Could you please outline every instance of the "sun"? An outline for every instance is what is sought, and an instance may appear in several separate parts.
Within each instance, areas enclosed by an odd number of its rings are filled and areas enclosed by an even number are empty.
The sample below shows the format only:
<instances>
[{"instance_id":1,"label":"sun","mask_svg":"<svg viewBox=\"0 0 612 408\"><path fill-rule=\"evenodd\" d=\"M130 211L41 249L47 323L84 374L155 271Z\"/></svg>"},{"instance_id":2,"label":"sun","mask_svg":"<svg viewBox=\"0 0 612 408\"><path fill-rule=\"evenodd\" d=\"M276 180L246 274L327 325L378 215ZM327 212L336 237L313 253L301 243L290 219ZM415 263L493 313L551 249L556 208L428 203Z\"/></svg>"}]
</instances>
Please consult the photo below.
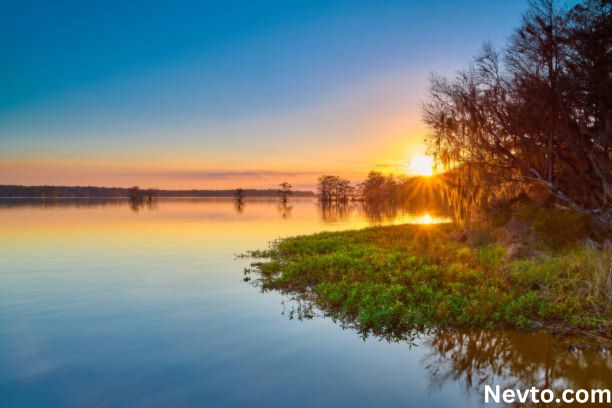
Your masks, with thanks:
<instances>
[{"instance_id":1,"label":"sun","mask_svg":"<svg viewBox=\"0 0 612 408\"><path fill-rule=\"evenodd\" d=\"M432 224L433 221L431 216L427 213L417 219L417 223L420 224Z\"/></svg>"},{"instance_id":2,"label":"sun","mask_svg":"<svg viewBox=\"0 0 612 408\"><path fill-rule=\"evenodd\" d=\"M419 154L412 156L409 165L406 166L406 173L413 175L424 176L429 176L433 175L433 169L434 165L433 160L431 157L424 155Z\"/></svg>"}]
</instances>

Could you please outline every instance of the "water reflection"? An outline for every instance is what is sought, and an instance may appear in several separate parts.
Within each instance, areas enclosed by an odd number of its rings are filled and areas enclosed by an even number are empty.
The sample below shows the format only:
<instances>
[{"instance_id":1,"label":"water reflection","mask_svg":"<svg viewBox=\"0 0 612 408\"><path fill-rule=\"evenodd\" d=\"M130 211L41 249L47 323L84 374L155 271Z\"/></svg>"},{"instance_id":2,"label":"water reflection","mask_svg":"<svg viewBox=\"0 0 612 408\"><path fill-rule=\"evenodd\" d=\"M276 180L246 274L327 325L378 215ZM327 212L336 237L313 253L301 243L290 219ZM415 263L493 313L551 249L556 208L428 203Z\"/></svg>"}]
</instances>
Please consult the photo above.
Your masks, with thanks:
<instances>
[{"instance_id":1,"label":"water reflection","mask_svg":"<svg viewBox=\"0 0 612 408\"><path fill-rule=\"evenodd\" d=\"M361 217L367 219L371 225L404 224L429 224L448 223L453 221L448 212L441 209L431 209L424 207L416 207L410 206L404 203L379 203L357 202L340 203L334 202L332 203L319 203L319 218L325 223L337 223L355 216Z\"/></svg>"},{"instance_id":2,"label":"water reflection","mask_svg":"<svg viewBox=\"0 0 612 408\"><path fill-rule=\"evenodd\" d=\"M325 223L337 223L350 218L353 213L357 210L357 204L353 203L342 203L330 202L328 203L319 203L318 207L319 215L319 219Z\"/></svg>"},{"instance_id":3,"label":"water reflection","mask_svg":"<svg viewBox=\"0 0 612 408\"><path fill-rule=\"evenodd\" d=\"M556 337L546 332L525 332L510 330L414 328L399 325L389 326L377 331L361 327L356 322L355 317L347 316L339 311L323 307L310 295L285 293L289 300L282 302L282 315L299 321L320 318L331 318L341 329L354 331L363 341L372 338L391 343L404 343L409 347L424 348L425 354L420 364L427 371L430 392L442 392L445 388L459 383L468 400L475 394L482 399L479 403L484 403L484 387L499 385L501 389L552 389L557 396L565 389L609 389L612 376L612 356L609 346L591 342L587 339ZM262 279L253 282L252 286L261 287ZM580 406L592 406L587 403Z\"/></svg>"},{"instance_id":4,"label":"water reflection","mask_svg":"<svg viewBox=\"0 0 612 408\"><path fill-rule=\"evenodd\" d=\"M139 200L129 199L128 202L130 209L135 212L138 212L143 209L153 210L157 209L157 200Z\"/></svg>"},{"instance_id":5,"label":"water reflection","mask_svg":"<svg viewBox=\"0 0 612 408\"><path fill-rule=\"evenodd\" d=\"M296 203L302 210L305 206L316 209L318 220L325 224L347 224L356 221L366 221L366 225L413 224L432 224L453 222L449 212L442 209L431 209L420 207L412 207L404 203L388 204L390 203L370 204L363 202L331 203L317 203L316 199L304 198L295 198L284 202L275 198L157 198L153 200L135 200L127 198L90 198L74 199L48 198L44 199L36 198L0 199L0 208L25 208L50 209L66 207L86 208L105 207L126 207L136 213L146 210L157 210L161 206L172 207L178 204L204 206L232 204L236 214L259 213L263 206L273 204L281 219L290 219Z\"/></svg>"},{"instance_id":6,"label":"water reflection","mask_svg":"<svg viewBox=\"0 0 612 408\"><path fill-rule=\"evenodd\" d=\"M235 199L234 202L234 207L236 211L236 213L241 214L244 212L245 204L245 203L244 199Z\"/></svg>"},{"instance_id":7,"label":"water reflection","mask_svg":"<svg viewBox=\"0 0 612 408\"><path fill-rule=\"evenodd\" d=\"M439 389L450 383L461 383L468 394L476 388L482 396L484 385L500 385L501 388L528 389L534 386L540 389L549 388L560 394L563 389L593 389L609 387L612 376L612 359L609 354L594 347L589 347L577 352L568 351L567 342L543 332L526 333L508 330L439 330L427 338L425 343L429 351L422 363L429 373L431 389Z\"/></svg>"},{"instance_id":8,"label":"water reflection","mask_svg":"<svg viewBox=\"0 0 612 408\"><path fill-rule=\"evenodd\" d=\"M293 209L293 206L289 204L287 200L286 199L280 201L277 206L277 209L282 219L287 219L291 218L291 213Z\"/></svg>"},{"instance_id":9,"label":"water reflection","mask_svg":"<svg viewBox=\"0 0 612 408\"><path fill-rule=\"evenodd\" d=\"M0 207L3 209L9 209L13 208L17 209L24 208L28 208L49 209L63 207L88 208L99 207L126 207L128 204L128 198L72 198L68 199L54 198L0 198Z\"/></svg>"},{"instance_id":10,"label":"water reflection","mask_svg":"<svg viewBox=\"0 0 612 408\"><path fill-rule=\"evenodd\" d=\"M611 358L591 349L569 354L564 344L544 334L476 331L393 331L375 333L359 330L352 320L303 302L302 308L290 308L290 294L267 293L264 297L243 281L242 270L250 260L235 259L234 254L264 246L276 237L365 227L381 222L398 223L423 218L427 210L398 209L394 218L383 217L355 202L346 207L320 208L314 199L290 199L286 208L278 207L278 199L247 199L239 213L232 199L159 199L156 207L141 207L134 213L126 199L0 200L0 406L123 406L129 400L131 406L364 406L466 407L480 404L463 396L486 381L528 384L532 381L547 381L554 386L563 383L587 388L610 381ZM430 221L438 214L430 211Z\"/></svg>"}]
</instances>

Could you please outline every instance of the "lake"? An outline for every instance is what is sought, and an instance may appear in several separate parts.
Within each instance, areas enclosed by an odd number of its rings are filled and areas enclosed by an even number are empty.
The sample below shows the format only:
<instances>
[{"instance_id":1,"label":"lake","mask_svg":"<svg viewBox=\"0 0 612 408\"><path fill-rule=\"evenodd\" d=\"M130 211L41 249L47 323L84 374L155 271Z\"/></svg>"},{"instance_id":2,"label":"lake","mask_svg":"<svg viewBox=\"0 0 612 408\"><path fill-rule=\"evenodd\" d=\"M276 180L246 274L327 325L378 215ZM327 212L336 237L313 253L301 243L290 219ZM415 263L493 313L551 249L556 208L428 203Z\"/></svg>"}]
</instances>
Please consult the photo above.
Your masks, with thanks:
<instances>
[{"instance_id":1,"label":"lake","mask_svg":"<svg viewBox=\"0 0 612 408\"><path fill-rule=\"evenodd\" d=\"M62 200L46 201L8 199L0 201L0 406L5 407L105 407L256 406L279 407L363 406L470 407L483 404L483 385L589 388L609 387L612 376L612 357L594 348L569 353L566 343L546 334L479 330L444 330L415 339L412 344L360 337L355 331L337 326L330 317L297 320L286 313L290 300L275 292L261 293L257 286L243 280L243 270L252 261L234 256L247 250L263 248L278 237L395 223L432 223L449 221L442 215L406 211L374 213L356 204L340 209L320 209L314 199L293 199L284 207L275 200L248 200L240 207L230 199L160 199L154 205L134 206L123 200Z\"/></svg>"}]
</instances>

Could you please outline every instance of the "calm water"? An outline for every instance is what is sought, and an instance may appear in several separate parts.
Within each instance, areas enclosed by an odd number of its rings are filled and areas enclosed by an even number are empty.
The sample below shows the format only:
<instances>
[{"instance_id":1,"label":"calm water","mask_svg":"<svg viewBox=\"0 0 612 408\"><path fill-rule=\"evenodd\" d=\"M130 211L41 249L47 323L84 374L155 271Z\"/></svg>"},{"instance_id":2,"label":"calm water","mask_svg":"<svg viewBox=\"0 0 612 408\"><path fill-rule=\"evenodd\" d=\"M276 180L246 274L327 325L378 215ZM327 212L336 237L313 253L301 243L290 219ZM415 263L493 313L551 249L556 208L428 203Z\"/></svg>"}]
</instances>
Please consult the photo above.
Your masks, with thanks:
<instances>
[{"instance_id":1,"label":"calm water","mask_svg":"<svg viewBox=\"0 0 612 408\"><path fill-rule=\"evenodd\" d=\"M126 201L65 200L45 203L14 200L0 201L0 407L230 406L305 407L336 406L372 406L457 407L482 405L482 384L588 387L611 385L612 358L596 351L569 354L565 345L545 334L504 331L442 332L419 339L413 345L360 338L354 331L341 329L328 318L298 321L283 315L283 297L276 293L262 293L241 278L249 260L235 259L234 254L262 247L276 237L389 223L443 221L432 214L372 214L355 207L340 211L320 211L311 199L293 200L287 208L279 207L275 201L248 201L238 209L231 200L217 199L160 200L155 207L131 208Z\"/></svg>"}]
</instances>

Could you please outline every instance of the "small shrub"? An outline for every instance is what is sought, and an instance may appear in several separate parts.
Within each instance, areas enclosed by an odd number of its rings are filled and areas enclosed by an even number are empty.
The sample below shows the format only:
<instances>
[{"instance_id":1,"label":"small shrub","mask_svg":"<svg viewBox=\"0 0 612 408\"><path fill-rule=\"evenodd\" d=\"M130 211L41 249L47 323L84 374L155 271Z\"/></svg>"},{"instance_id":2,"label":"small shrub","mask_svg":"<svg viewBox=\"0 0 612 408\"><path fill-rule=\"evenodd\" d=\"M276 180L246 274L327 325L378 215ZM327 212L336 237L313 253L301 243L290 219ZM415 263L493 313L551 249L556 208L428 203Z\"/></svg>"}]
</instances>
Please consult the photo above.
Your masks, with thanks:
<instances>
[{"instance_id":1,"label":"small shrub","mask_svg":"<svg viewBox=\"0 0 612 408\"><path fill-rule=\"evenodd\" d=\"M523 205L515 213L516 218L530 223L532 227L532 242L538 243L541 246L548 246L554 249L562 249L588 237L590 232L593 228L593 224L588 216L573 211L556 208L548 208L531 205Z\"/></svg>"}]
</instances>

